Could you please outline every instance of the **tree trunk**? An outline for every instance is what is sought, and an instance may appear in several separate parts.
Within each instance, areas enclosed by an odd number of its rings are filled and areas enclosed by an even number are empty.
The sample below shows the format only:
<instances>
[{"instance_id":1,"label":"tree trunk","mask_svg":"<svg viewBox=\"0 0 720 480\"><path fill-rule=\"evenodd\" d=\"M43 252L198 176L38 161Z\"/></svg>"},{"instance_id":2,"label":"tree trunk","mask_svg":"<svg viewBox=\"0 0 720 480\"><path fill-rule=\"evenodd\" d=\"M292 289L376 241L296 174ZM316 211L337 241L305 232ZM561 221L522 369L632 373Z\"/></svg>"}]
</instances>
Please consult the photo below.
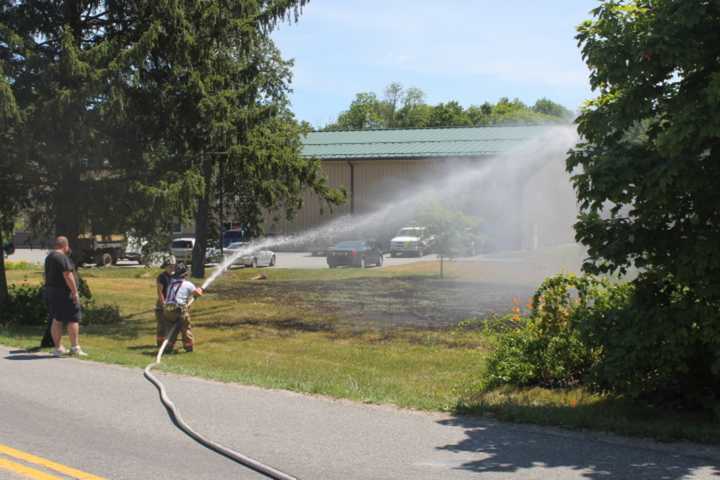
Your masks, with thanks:
<instances>
[{"instance_id":1,"label":"tree trunk","mask_svg":"<svg viewBox=\"0 0 720 480\"><path fill-rule=\"evenodd\" d=\"M205 272L205 261L207 246L207 239L209 227L209 209L212 187L212 162L207 160L204 167L205 190L203 195L198 204L198 208L195 220L195 243L192 254L192 264L191 275L195 278L204 278Z\"/></svg>"},{"instance_id":2,"label":"tree trunk","mask_svg":"<svg viewBox=\"0 0 720 480\"><path fill-rule=\"evenodd\" d=\"M443 279L444 277L444 256L442 255L440 255L440 278Z\"/></svg>"},{"instance_id":3,"label":"tree trunk","mask_svg":"<svg viewBox=\"0 0 720 480\"><path fill-rule=\"evenodd\" d=\"M4 305L8 298L8 288L4 260L4 251L3 247L4 243L2 232L0 229L0 306Z\"/></svg>"},{"instance_id":4,"label":"tree trunk","mask_svg":"<svg viewBox=\"0 0 720 480\"><path fill-rule=\"evenodd\" d=\"M67 176L62 177L56 191L55 198L55 236L67 236L72 253L71 257L76 265L82 260L78 243L78 238L81 233L79 210L78 206L82 204L82 201L77 193L81 190L78 185L79 173L74 177L74 171L70 171Z\"/></svg>"},{"instance_id":5,"label":"tree trunk","mask_svg":"<svg viewBox=\"0 0 720 480\"><path fill-rule=\"evenodd\" d=\"M82 260L78 243L78 238L81 233L80 213L83 204L88 198L81 198L83 190L80 179L81 172L77 160L71 162L69 168L59 173L59 181L56 188L54 202L55 212L55 236L67 236L72 251L71 258L77 267ZM79 49L82 39L82 2L78 0L64 0L63 5L63 11L64 23L70 27L75 46ZM68 88L77 88L74 79L64 76L61 81ZM76 159L81 157L73 141L68 142L70 150L67 154L74 155ZM76 108L70 107L69 112L73 114L82 115ZM68 115L67 109L63 115Z\"/></svg>"}]
</instances>

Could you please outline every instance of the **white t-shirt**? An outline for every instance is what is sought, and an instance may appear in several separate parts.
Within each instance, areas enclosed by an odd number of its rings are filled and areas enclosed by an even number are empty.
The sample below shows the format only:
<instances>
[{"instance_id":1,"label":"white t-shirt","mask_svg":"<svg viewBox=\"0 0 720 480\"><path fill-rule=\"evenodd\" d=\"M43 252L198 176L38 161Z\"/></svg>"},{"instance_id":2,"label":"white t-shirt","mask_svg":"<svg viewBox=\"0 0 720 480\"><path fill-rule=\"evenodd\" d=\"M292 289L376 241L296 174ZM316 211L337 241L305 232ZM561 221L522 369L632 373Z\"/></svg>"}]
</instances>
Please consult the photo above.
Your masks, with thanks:
<instances>
[{"instance_id":1,"label":"white t-shirt","mask_svg":"<svg viewBox=\"0 0 720 480\"><path fill-rule=\"evenodd\" d=\"M170 284L166 298L165 304L187 305L189 300L192 296L193 292L196 288L194 284L189 281L182 279L174 279Z\"/></svg>"}]
</instances>

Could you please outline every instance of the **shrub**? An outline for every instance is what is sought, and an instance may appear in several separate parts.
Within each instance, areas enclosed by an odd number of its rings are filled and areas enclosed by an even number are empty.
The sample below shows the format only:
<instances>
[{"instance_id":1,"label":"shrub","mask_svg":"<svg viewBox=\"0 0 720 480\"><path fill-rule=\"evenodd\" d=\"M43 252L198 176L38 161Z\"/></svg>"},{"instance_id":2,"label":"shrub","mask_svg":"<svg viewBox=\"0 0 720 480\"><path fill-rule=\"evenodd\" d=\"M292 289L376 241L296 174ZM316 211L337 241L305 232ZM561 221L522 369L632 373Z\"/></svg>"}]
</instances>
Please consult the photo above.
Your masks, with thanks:
<instances>
[{"instance_id":1,"label":"shrub","mask_svg":"<svg viewBox=\"0 0 720 480\"><path fill-rule=\"evenodd\" d=\"M8 302L0 309L0 324L29 325L44 325L48 320L48 313L43 286L29 285L10 285ZM83 312L82 325L103 325L119 323L123 320L116 305L105 305L97 306L93 300L86 295L90 294L86 283L80 282L86 287L80 290Z\"/></svg>"},{"instance_id":2,"label":"shrub","mask_svg":"<svg viewBox=\"0 0 720 480\"><path fill-rule=\"evenodd\" d=\"M10 285L8 290L9 294L8 300L0 311L0 323L6 324L11 323L23 325L37 325L44 324L47 320L48 314L42 286L16 285Z\"/></svg>"},{"instance_id":3,"label":"shrub","mask_svg":"<svg viewBox=\"0 0 720 480\"><path fill-rule=\"evenodd\" d=\"M627 285L612 285L608 281L588 276L559 275L545 279L534 296L530 316L520 317L517 328L497 337L495 351L488 362L488 376L485 386L492 387L507 383L522 386L567 387L581 383L601 354L601 347L595 348L586 339L587 330L585 323L593 323L607 317L609 312L621 310L626 303L632 288Z\"/></svg>"},{"instance_id":4,"label":"shrub","mask_svg":"<svg viewBox=\"0 0 720 480\"><path fill-rule=\"evenodd\" d=\"M596 392L642 401L647 404L669 406L687 409L716 409L720 398L720 305L702 298L667 275L644 273L631 283L614 284L593 277L557 276L546 279L535 294L530 315L521 318L516 329L494 335L496 348L488 362L487 377L483 385L486 389L503 384L522 386L565 387L581 384Z\"/></svg>"},{"instance_id":5,"label":"shrub","mask_svg":"<svg viewBox=\"0 0 720 480\"><path fill-rule=\"evenodd\" d=\"M602 352L588 377L588 382L593 389L642 400L648 403L670 405L683 408L713 409L720 398L720 305L701 299L689 289L678 284L670 277L645 272L634 282L636 287L632 298L624 310L613 311L602 321L589 322L585 326L585 337L589 346Z\"/></svg>"}]
</instances>

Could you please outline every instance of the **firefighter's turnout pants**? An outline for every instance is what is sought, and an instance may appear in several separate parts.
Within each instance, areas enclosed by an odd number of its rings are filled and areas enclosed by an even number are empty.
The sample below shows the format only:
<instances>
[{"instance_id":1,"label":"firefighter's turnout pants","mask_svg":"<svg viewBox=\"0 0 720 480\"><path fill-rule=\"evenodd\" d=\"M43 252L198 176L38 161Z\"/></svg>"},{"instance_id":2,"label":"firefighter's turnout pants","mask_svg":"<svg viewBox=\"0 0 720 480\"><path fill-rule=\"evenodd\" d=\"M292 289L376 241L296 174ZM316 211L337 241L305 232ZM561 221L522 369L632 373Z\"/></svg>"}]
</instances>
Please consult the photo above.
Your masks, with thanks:
<instances>
[{"instance_id":1,"label":"firefighter's turnout pants","mask_svg":"<svg viewBox=\"0 0 720 480\"><path fill-rule=\"evenodd\" d=\"M179 330L184 348L188 352L193 351L193 337L191 329L191 321L188 308L184 305L167 304L156 308L157 330L157 344L159 348L172 329L175 324L178 323L178 327L168 339L168 343L166 351L173 351Z\"/></svg>"}]
</instances>

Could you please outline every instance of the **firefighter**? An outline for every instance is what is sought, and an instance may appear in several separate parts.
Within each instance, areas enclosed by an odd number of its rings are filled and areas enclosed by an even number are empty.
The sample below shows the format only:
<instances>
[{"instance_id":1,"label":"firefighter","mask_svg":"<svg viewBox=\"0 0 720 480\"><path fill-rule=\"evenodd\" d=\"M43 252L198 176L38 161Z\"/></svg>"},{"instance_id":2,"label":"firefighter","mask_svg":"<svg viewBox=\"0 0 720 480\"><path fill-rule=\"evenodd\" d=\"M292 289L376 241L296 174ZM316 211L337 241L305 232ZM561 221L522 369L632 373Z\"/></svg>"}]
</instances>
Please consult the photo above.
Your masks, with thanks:
<instances>
[{"instance_id":1,"label":"firefighter","mask_svg":"<svg viewBox=\"0 0 720 480\"><path fill-rule=\"evenodd\" d=\"M192 352L194 348L189 311L189 304L194 297L203 295L205 291L187 280L188 271L186 266L182 263L177 263L175 270L175 275L168 289L163 309L163 332L166 337L175 324L179 326L168 339L168 345L167 349L168 353L173 352L175 342L177 338L178 329L182 339L183 346L186 352Z\"/></svg>"},{"instance_id":2,"label":"firefighter","mask_svg":"<svg viewBox=\"0 0 720 480\"><path fill-rule=\"evenodd\" d=\"M158 276L156 280L156 286L157 298L155 310L156 324L156 339L157 345L159 348L165 339L165 334L163 314L165 301L167 296L169 286L173 279L175 273L176 263L175 257L171 255L163 262L162 268L165 269Z\"/></svg>"}]
</instances>

